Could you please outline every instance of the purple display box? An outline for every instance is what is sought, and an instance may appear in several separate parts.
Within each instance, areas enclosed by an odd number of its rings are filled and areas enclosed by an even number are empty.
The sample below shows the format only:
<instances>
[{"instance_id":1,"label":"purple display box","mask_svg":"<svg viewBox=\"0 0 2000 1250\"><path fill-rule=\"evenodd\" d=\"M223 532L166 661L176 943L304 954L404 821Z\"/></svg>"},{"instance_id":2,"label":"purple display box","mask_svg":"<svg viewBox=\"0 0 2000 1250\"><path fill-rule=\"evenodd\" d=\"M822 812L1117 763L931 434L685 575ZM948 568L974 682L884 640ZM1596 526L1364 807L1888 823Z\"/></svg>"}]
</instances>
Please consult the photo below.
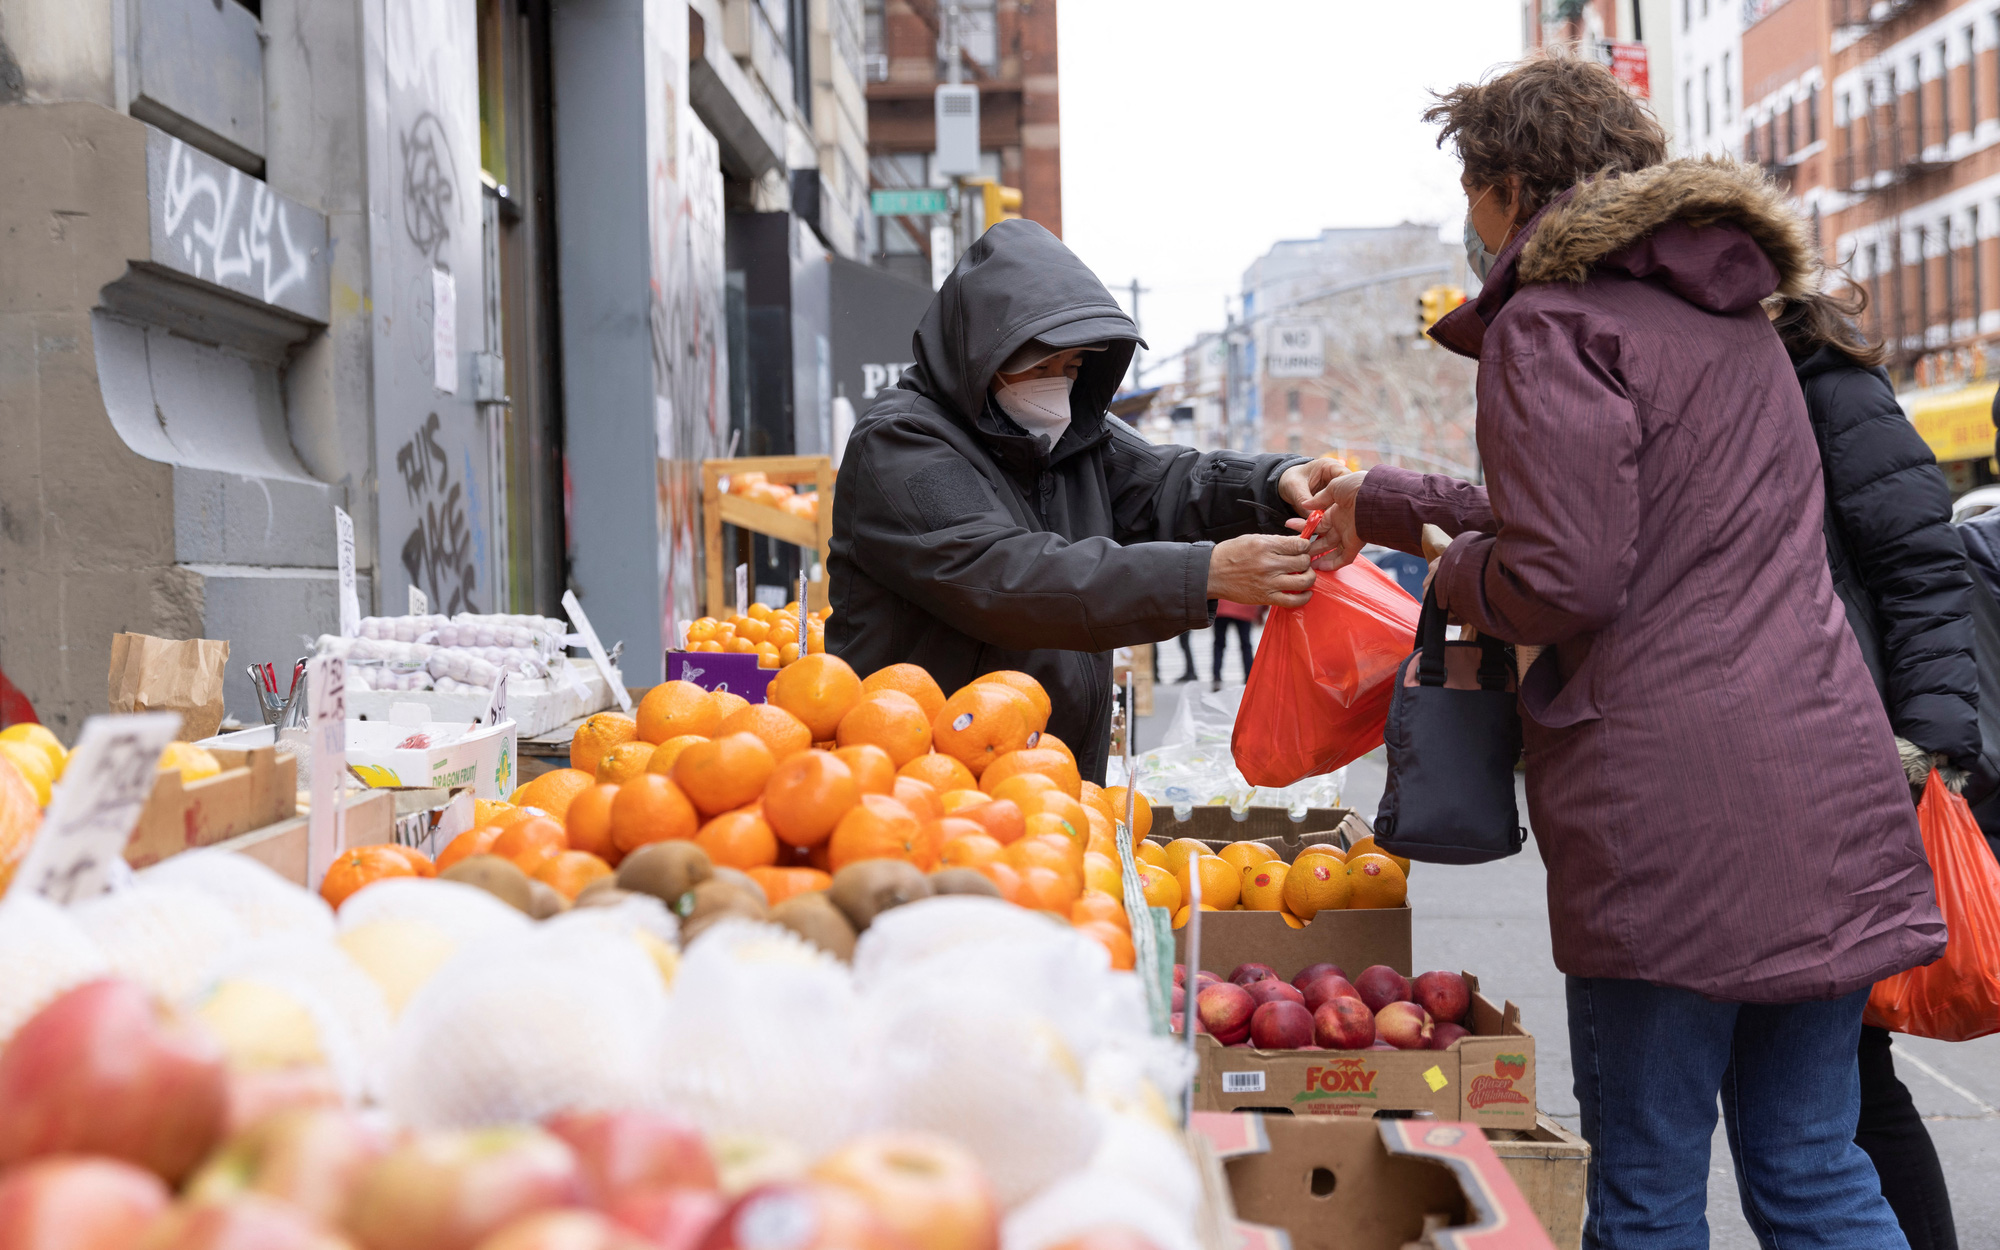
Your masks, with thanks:
<instances>
[{"instance_id":1,"label":"purple display box","mask_svg":"<svg viewBox=\"0 0 2000 1250\"><path fill-rule=\"evenodd\" d=\"M757 655L750 653L668 651L665 655L666 680L685 680L709 690L732 692L754 703L765 703L767 688L779 670L759 668Z\"/></svg>"}]
</instances>

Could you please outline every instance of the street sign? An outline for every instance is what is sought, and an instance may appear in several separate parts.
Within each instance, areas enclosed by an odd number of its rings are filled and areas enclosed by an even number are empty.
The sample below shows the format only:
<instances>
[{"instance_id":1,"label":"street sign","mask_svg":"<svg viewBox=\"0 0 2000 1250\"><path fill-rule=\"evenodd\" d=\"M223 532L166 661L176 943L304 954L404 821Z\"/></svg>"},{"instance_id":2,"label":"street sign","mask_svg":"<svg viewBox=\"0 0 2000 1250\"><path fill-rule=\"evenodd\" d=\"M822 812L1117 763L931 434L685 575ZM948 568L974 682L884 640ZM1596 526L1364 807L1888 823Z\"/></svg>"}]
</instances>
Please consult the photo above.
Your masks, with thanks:
<instances>
[{"instance_id":1,"label":"street sign","mask_svg":"<svg viewBox=\"0 0 2000 1250\"><path fill-rule=\"evenodd\" d=\"M1645 99L1650 97L1649 68L1649 57L1647 45L1641 42L1604 41L1605 59L1614 77L1638 98Z\"/></svg>"},{"instance_id":2,"label":"street sign","mask_svg":"<svg viewBox=\"0 0 2000 1250\"><path fill-rule=\"evenodd\" d=\"M902 215L915 216L947 213L949 209L947 191L941 188L919 188L915 189L878 189L871 192L871 205L874 215Z\"/></svg>"},{"instance_id":3,"label":"street sign","mask_svg":"<svg viewBox=\"0 0 2000 1250\"><path fill-rule=\"evenodd\" d=\"M1275 324L1266 352L1266 375L1272 378L1304 378L1319 377L1324 371L1324 344L1322 328L1316 323L1302 322L1282 323Z\"/></svg>"}]
</instances>

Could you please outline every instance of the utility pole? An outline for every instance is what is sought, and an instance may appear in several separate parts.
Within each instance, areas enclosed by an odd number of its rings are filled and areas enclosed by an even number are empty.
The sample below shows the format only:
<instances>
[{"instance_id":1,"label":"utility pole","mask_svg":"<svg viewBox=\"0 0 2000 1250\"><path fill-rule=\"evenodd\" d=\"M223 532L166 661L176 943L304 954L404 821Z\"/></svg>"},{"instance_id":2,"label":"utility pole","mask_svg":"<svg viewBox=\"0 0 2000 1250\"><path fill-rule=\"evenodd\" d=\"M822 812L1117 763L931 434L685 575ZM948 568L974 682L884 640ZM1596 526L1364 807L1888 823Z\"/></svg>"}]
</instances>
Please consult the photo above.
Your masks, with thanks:
<instances>
[{"instance_id":1,"label":"utility pole","mask_svg":"<svg viewBox=\"0 0 2000 1250\"><path fill-rule=\"evenodd\" d=\"M1130 284L1131 316L1136 329L1140 324L1140 298L1142 294L1150 293L1152 288L1143 288L1136 276ZM1135 346L1131 367L1131 385L1129 389L1135 390L1142 389L1143 383L1141 364L1142 351Z\"/></svg>"}]
</instances>

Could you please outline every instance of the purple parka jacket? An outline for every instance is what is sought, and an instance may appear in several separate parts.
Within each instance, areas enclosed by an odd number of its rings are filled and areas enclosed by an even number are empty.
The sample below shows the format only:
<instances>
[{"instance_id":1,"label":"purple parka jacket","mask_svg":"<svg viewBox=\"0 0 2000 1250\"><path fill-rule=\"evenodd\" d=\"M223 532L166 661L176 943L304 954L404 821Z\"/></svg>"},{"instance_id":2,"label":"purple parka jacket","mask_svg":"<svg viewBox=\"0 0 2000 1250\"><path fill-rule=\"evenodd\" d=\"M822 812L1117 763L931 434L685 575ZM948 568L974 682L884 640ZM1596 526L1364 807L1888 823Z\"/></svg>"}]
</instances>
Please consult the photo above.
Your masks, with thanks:
<instances>
[{"instance_id":1,"label":"purple parka jacket","mask_svg":"<svg viewBox=\"0 0 2000 1250\"><path fill-rule=\"evenodd\" d=\"M1456 617L1509 642L1548 645L1521 685L1529 815L1546 864L1555 963L1570 976L1642 979L1730 1001L1785 1002L1834 998L1941 955L1946 935L1890 727L1831 585L1822 533L1822 476L1794 368L1758 302L1815 280L1809 231L1760 173L1731 163L1685 160L1579 185L1542 211L1504 250L1479 298L1438 321L1432 336L1477 361L1477 438L1488 486L1388 467L1370 469L1356 506L1363 539L1418 553L1423 522L1456 535L1436 574L1440 600Z\"/></svg>"}]
</instances>

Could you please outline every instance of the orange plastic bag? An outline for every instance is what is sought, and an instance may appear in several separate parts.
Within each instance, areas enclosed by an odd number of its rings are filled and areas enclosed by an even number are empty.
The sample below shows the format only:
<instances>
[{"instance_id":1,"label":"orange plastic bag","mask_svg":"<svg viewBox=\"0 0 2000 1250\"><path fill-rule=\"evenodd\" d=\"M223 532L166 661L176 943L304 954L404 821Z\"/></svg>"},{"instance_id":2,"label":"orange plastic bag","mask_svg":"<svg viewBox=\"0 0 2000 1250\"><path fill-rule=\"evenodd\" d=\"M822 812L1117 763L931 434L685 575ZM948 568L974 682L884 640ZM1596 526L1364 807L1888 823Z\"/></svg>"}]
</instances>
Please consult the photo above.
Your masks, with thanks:
<instances>
[{"instance_id":1,"label":"orange plastic bag","mask_svg":"<svg viewBox=\"0 0 2000 1250\"><path fill-rule=\"evenodd\" d=\"M1933 770L1918 808L1922 844L1934 875L1937 900L1948 930L1946 953L1934 963L1897 974L1874 985L1864 1016L1867 1023L1890 1030L1947 1041L1964 1041L2000 1031L2000 868L1963 799L1946 788Z\"/></svg>"},{"instance_id":2,"label":"orange plastic bag","mask_svg":"<svg viewBox=\"0 0 2000 1250\"><path fill-rule=\"evenodd\" d=\"M1232 736L1232 752L1239 771L1254 785L1278 787L1342 766L1382 743L1395 670L1414 650L1419 604L1399 584L1363 557L1335 572L1318 572L1312 599L1301 608L1274 607L1269 614L1248 679Z\"/></svg>"}]
</instances>

